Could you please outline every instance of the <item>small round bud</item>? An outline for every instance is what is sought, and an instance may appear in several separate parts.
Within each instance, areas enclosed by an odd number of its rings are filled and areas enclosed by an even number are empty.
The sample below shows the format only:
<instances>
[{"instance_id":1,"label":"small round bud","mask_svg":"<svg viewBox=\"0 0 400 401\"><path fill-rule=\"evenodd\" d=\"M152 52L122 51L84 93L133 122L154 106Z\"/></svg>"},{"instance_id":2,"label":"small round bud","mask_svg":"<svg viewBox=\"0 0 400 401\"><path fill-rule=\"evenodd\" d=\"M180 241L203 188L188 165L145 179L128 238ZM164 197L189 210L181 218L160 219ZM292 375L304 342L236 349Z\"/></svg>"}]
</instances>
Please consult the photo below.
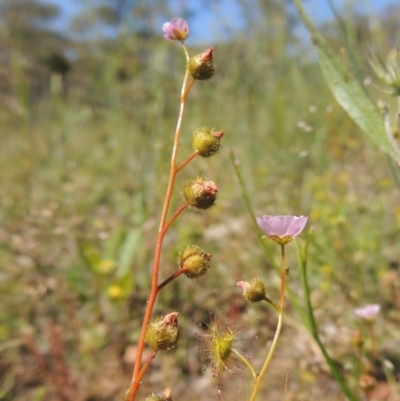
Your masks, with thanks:
<instances>
[{"instance_id":1,"label":"small round bud","mask_svg":"<svg viewBox=\"0 0 400 401\"><path fill-rule=\"evenodd\" d=\"M243 295L246 301L253 303L259 302L266 299L265 292L265 286L263 282L257 278L255 278L248 282L242 281L237 282L237 287L242 287L243 291Z\"/></svg>"},{"instance_id":2,"label":"small round bud","mask_svg":"<svg viewBox=\"0 0 400 401\"><path fill-rule=\"evenodd\" d=\"M158 319L154 322L149 324L146 331L145 338L145 342L150 346L155 349L164 350L168 350L173 348L178 340L179 336L178 319L177 320L178 314L177 312L173 312L163 317Z\"/></svg>"},{"instance_id":3,"label":"small round bud","mask_svg":"<svg viewBox=\"0 0 400 401\"><path fill-rule=\"evenodd\" d=\"M202 127L194 131L192 135L192 145L194 150L198 151L200 156L205 157L209 157L217 153L220 147L220 140L224 134L224 131L215 132L211 129L206 127Z\"/></svg>"},{"instance_id":4,"label":"small round bud","mask_svg":"<svg viewBox=\"0 0 400 401\"><path fill-rule=\"evenodd\" d=\"M364 392L368 392L372 390L376 386L377 382L377 380L372 376L367 373L364 373L361 377L358 383L358 385Z\"/></svg>"},{"instance_id":5,"label":"small round bud","mask_svg":"<svg viewBox=\"0 0 400 401\"><path fill-rule=\"evenodd\" d=\"M202 249L194 245L190 245L180 253L179 262L180 267L185 269L184 274L189 278L197 278L203 275L207 272L211 265L211 259L212 255L204 252Z\"/></svg>"},{"instance_id":6,"label":"small round bud","mask_svg":"<svg viewBox=\"0 0 400 401\"><path fill-rule=\"evenodd\" d=\"M211 78L214 74L214 67L212 53L213 55L213 48L211 48L206 51L200 54L190 57L187 64L187 68L194 79L201 80L207 80Z\"/></svg>"},{"instance_id":7,"label":"small round bud","mask_svg":"<svg viewBox=\"0 0 400 401\"><path fill-rule=\"evenodd\" d=\"M358 349L360 349L362 348L364 344L364 340L363 336L361 332L357 330L352 333L351 342L354 347Z\"/></svg>"},{"instance_id":8,"label":"small round bud","mask_svg":"<svg viewBox=\"0 0 400 401\"><path fill-rule=\"evenodd\" d=\"M202 177L197 178L193 179L186 182L183 188L182 193L186 201L190 207L204 210L209 208L214 205L216 198L218 190L216 184L212 181Z\"/></svg>"}]
</instances>

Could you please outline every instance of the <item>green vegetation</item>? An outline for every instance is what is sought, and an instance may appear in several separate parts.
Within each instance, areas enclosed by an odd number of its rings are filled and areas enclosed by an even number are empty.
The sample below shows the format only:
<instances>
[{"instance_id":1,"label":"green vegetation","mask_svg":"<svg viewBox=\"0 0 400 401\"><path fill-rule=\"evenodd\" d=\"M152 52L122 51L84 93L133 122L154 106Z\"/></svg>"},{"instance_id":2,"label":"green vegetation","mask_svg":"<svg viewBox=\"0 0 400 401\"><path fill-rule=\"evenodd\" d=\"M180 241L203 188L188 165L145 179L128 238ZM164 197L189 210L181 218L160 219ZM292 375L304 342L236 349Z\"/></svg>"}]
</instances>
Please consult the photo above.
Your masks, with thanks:
<instances>
[{"instance_id":1,"label":"green vegetation","mask_svg":"<svg viewBox=\"0 0 400 401\"><path fill-rule=\"evenodd\" d=\"M161 25L151 22L170 15L155 0L150 7L135 5L134 29L106 36L102 30L123 27L122 11L116 7L88 9L88 13L73 22L76 39L42 27L58 14L56 8L44 6L35 1L10 0L0 3L4 17L0 26L1 127L0 144L0 400L122 400L131 378L133 358L147 296L158 221L168 178L167 169L179 105L179 92L185 65L179 46L172 46L162 38ZM229 150L233 149L255 213L309 215L308 276L314 312L323 342L354 390L362 374L352 341L354 331L366 329L353 314L354 307L375 302L383 306L375 329L380 362L388 359L394 368L376 372L380 382L399 382L400 358L398 325L400 321L400 215L398 167L355 125L335 101L324 80L311 45L299 31L299 23L293 9L280 1L240 2L247 29L231 32L229 39L213 38L216 77L191 91L181 139L182 154L190 155L192 131L206 125L225 131L219 157L192 162L178 178L178 187L191 177L202 174L219 184L217 204L210 212L185 211L167 235L162 258L162 275L169 276L176 270L179 249L194 241L213 255L209 273L198 281L175 280L156 305L156 315L180 310L180 323L186 328L174 353L161 354L143 387L143 394L173 386L173 400L209 400L217 395L216 383L202 371L203 362L196 357L196 324L207 318L207 308L222 307L222 314L250 327L243 332L244 345L263 344L272 337L276 323L275 316L258 322L257 340L251 323L256 317L247 305L238 305L237 280L248 280L258 275L275 280L272 264L280 262L274 246L267 243L271 259L266 260L231 162ZM272 400L283 400L287 373L290 369L285 400L344 400L310 335L302 328L300 316L287 300L287 323L266 380L265 396ZM384 57L395 44L397 14L389 11L378 17L360 16L349 10L342 21L331 22L321 29L336 55L356 67L362 81L372 75L366 59L372 48ZM293 247L287 254L288 286L297 297L302 295L300 273ZM371 86L365 88L374 102L385 97ZM180 204L180 193L173 194L172 210ZM276 282L266 293L277 299ZM208 47L197 44L190 52L203 51ZM244 388L244 394L234 394L235 400L248 396Z\"/></svg>"}]
</instances>

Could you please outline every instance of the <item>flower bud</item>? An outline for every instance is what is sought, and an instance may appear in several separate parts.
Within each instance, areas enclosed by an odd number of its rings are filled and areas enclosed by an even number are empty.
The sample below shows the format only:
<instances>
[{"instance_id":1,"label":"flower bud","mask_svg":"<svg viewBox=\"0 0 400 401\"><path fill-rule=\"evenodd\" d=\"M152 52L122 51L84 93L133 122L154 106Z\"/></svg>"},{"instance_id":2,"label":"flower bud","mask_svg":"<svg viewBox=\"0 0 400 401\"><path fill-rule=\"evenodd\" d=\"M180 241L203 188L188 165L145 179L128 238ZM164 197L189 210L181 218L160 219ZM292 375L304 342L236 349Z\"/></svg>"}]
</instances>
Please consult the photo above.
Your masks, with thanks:
<instances>
[{"instance_id":1,"label":"flower bud","mask_svg":"<svg viewBox=\"0 0 400 401\"><path fill-rule=\"evenodd\" d=\"M179 41L183 42L187 38L189 34L189 29L187 21L186 21L181 18L175 18L170 21L164 24L163 23L163 28L164 36L167 40L172 41Z\"/></svg>"},{"instance_id":2,"label":"flower bud","mask_svg":"<svg viewBox=\"0 0 400 401\"><path fill-rule=\"evenodd\" d=\"M150 346L155 349L162 350L168 350L173 348L178 340L179 336L178 319L177 320L178 314L177 312L173 312L163 317L158 319L154 322L149 324L146 331L145 338L145 342Z\"/></svg>"},{"instance_id":3,"label":"flower bud","mask_svg":"<svg viewBox=\"0 0 400 401\"><path fill-rule=\"evenodd\" d=\"M363 336L361 332L357 330L352 333L351 342L351 343L355 348L360 349L362 348L364 344L364 340Z\"/></svg>"},{"instance_id":4,"label":"flower bud","mask_svg":"<svg viewBox=\"0 0 400 401\"><path fill-rule=\"evenodd\" d=\"M376 386L377 382L377 381L374 377L367 373L364 373L361 377L358 383L358 385L364 392L368 392L372 390Z\"/></svg>"},{"instance_id":5,"label":"flower bud","mask_svg":"<svg viewBox=\"0 0 400 401\"><path fill-rule=\"evenodd\" d=\"M202 249L194 245L188 245L180 254L179 260L179 264L181 268L185 268L184 274L189 278L197 278L201 276L207 272L211 265L211 259L212 255L204 252Z\"/></svg>"},{"instance_id":6,"label":"flower bud","mask_svg":"<svg viewBox=\"0 0 400 401\"><path fill-rule=\"evenodd\" d=\"M187 181L184 186L182 192L185 199L189 206L193 208L200 209L204 210L210 208L214 204L218 190L216 184L212 181L202 177L199 177L194 179Z\"/></svg>"},{"instance_id":7,"label":"flower bud","mask_svg":"<svg viewBox=\"0 0 400 401\"><path fill-rule=\"evenodd\" d=\"M192 135L192 145L194 150L198 151L200 156L209 157L217 153L220 147L220 140L224 134L224 131L215 132L211 129L206 127L202 127L194 131Z\"/></svg>"},{"instance_id":8,"label":"flower bud","mask_svg":"<svg viewBox=\"0 0 400 401\"><path fill-rule=\"evenodd\" d=\"M265 292L265 286L263 282L257 278L255 278L248 282L244 281L240 281L235 284L239 287L242 287L243 291L243 295L246 301L253 303L259 302L266 299Z\"/></svg>"},{"instance_id":9,"label":"flower bud","mask_svg":"<svg viewBox=\"0 0 400 401\"><path fill-rule=\"evenodd\" d=\"M187 67L190 73L194 79L201 80L206 80L211 78L214 74L214 67L212 54L213 52L213 48L211 48L206 51L200 54L190 57L188 61Z\"/></svg>"}]
</instances>

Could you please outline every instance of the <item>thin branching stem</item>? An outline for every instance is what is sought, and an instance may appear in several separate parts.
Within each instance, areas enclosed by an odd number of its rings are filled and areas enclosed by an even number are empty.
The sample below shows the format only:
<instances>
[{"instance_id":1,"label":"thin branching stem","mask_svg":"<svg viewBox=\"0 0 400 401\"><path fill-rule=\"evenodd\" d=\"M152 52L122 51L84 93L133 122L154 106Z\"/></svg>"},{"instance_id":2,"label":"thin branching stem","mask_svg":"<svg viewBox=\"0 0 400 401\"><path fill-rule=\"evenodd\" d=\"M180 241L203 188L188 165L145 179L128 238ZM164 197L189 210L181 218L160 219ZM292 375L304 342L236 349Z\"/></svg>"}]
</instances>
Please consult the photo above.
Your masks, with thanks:
<instances>
[{"instance_id":1,"label":"thin branching stem","mask_svg":"<svg viewBox=\"0 0 400 401\"><path fill-rule=\"evenodd\" d=\"M157 349L153 349L150 355L147 359L143 365L138 377L138 381L140 382L146 372L152 361L155 357L158 350Z\"/></svg>"},{"instance_id":2,"label":"thin branching stem","mask_svg":"<svg viewBox=\"0 0 400 401\"><path fill-rule=\"evenodd\" d=\"M162 288L166 287L165 286L185 272L187 269L183 267L178 270L172 275L160 284L158 285L157 292L160 292Z\"/></svg>"},{"instance_id":3,"label":"thin branching stem","mask_svg":"<svg viewBox=\"0 0 400 401\"><path fill-rule=\"evenodd\" d=\"M189 157L176 168L176 172L180 171L183 167L184 167L193 159L199 154L199 151L197 150L195 150Z\"/></svg>"},{"instance_id":4,"label":"thin branching stem","mask_svg":"<svg viewBox=\"0 0 400 401\"><path fill-rule=\"evenodd\" d=\"M279 312L280 308L280 306L269 298L270 297L264 296L264 300L271 305Z\"/></svg>"},{"instance_id":5,"label":"thin branching stem","mask_svg":"<svg viewBox=\"0 0 400 401\"><path fill-rule=\"evenodd\" d=\"M373 357L376 357L376 343L374 329L374 322L373 320L369 320L368 322L368 326L370 335L371 343L371 353Z\"/></svg>"},{"instance_id":6,"label":"thin branching stem","mask_svg":"<svg viewBox=\"0 0 400 401\"><path fill-rule=\"evenodd\" d=\"M256 218L250 197L247 189L245 183L240 167L240 162L238 158L234 153L233 149L230 149L230 157L233 168L240 187L242 196L245 203L255 230L261 234L257 237L260 238L260 243L264 252L267 257L267 260L277 273L279 274L279 266L275 263L271 252L269 248L264 240L265 237L259 227L257 223ZM291 303L304 322L306 322L306 317L302 310L302 309L296 295L292 289L288 286L287 292L289 299Z\"/></svg>"},{"instance_id":7,"label":"thin branching stem","mask_svg":"<svg viewBox=\"0 0 400 401\"><path fill-rule=\"evenodd\" d=\"M285 245L281 245L281 280L280 293L279 314L277 327L271 347L263 366L260 372L255 381L254 387L251 395L249 401L255 401L260 388L261 383L264 377L269 366L277 346L282 329L283 325L284 302L285 296L285 287L286 277L288 273L288 270L286 266L285 255Z\"/></svg>"},{"instance_id":8,"label":"thin branching stem","mask_svg":"<svg viewBox=\"0 0 400 401\"><path fill-rule=\"evenodd\" d=\"M244 356L234 349L232 347L232 352L234 352L245 364L249 369L251 372L254 379L255 379L257 375L253 367L250 363Z\"/></svg>"},{"instance_id":9,"label":"thin branching stem","mask_svg":"<svg viewBox=\"0 0 400 401\"><path fill-rule=\"evenodd\" d=\"M185 202L184 204L180 206L178 210L174 213L170 219L165 225L163 229L164 234L167 232L172 224L177 218L188 206L187 202L186 204Z\"/></svg>"},{"instance_id":10,"label":"thin branching stem","mask_svg":"<svg viewBox=\"0 0 400 401\"><path fill-rule=\"evenodd\" d=\"M176 161L180 135L183 121L188 93L194 82L194 80L189 81L189 71L186 70L182 86L180 100L180 109L175 133L170 166L170 174L162 211L158 233L154 255L152 274L151 287L140 334L139 340L137 346L137 350L134 368L130 387L126 401L134 401L135 397L140 385L139 377L144 375L147 369L150 364L141 367L142 356L144 349L144 340L147 327L150 321L155 302L159 291L158 286L159 270L162 246L166 232L165 228L170 226L177 216L173 216L166 226L166 222L177 172ZM184 44L183 48L187 61L190 56ZM178 214L183 210L178 209Z\"/></svg>"}]
</instances>

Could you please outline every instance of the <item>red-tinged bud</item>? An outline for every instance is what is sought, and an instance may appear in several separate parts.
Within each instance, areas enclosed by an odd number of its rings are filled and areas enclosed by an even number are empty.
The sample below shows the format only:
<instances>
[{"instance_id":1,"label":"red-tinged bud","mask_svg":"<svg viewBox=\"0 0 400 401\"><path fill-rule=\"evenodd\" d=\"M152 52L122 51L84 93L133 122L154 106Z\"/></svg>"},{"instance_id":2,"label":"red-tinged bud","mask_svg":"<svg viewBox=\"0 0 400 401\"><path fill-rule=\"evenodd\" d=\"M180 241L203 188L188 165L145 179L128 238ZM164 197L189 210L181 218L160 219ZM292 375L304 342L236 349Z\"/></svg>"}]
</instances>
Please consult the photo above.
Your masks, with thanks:
<instances>
[{"instance_id":1,"label":"red-tinged bud","mask_svg":"<svg viewBox=\"0 0 400 401\"><path fill-rule=\"evenodd\" d=\"M256 277L248 282L244 281L240 281L235 284L243 289L243 296L247 302L254 303L259 302L266 299L265 290L265 286L263 282Z\"/></svg>"},{"instance_id":2,"label":"red-tinged bud","mask_svg":"<svg viewBox=\"0 0 400 401\"><path fill-rule=\"evenodd\" d=\"M197 278L203 275L207 272L211 265L211 259L212 255L205 252L200 248L194 245L189 245L180 253L179 262L180 268L184 268L185 270L184 274L189 278Z\"/></svg>"},{"instance_id":3,"label":"red-tinged bud","mask_svg":"<svg viewBox=\"0 0 400 401\"><path fill-rule=\"evenodd\" d=\"M372 376L366 373L364 373L361 377L358 383L358 385L364 392L368 392L372 390L376 385L377 384L377 380Z\"/></svg>"},{"instance_id":4,"label":"red-tinged bud","mask_svg":"<svg viewBox=\"0 0 400 401\"><path fill-rule=\"evenodd\" d=\"M202 177L200 177L187 181L184 186L182 192L185 199L189 206L193 208L205 210L213 206L215 202L218 190L216 184L212 181Z\"/></svg>"},{"instance_id":5,"label":"red-tinged bud","mask_svg":"<svg viewBox=\"0 0 400 401\"><path fill-rule=\"evenodd\" d=\"M364 340L363 336L361 332L357 330L352 333L351 342L354 347L358 349L360 349L362 348L364 344Z\"/></svg>"},{"instance_id":6,"label":"red-tinged bud","mask_svg":"<svg viewBox=\"0 0 400 401\"><path fill-rule=\"evenodd\" d=\"M155 349L164 350L168 350L173 348L177 342L179 338L178 317L178 312L173 312L163 317L158 319L154 322L149 324L146 331L145 338L145 342L151 347Z\"/></svg>"},{"instance_id":7,"label":"red-tinged bud","mask_svg":"<svg viewBox=\"0 0 400 401\"><path fill-rule=\"evenodd\" d=\"M193 149L198 151L200 156L205 157L209 157L217 153L220 147L220 139L224 136L224 131L217 132L210 128L202 127L194 131L192 135L192 143Z\"/></svg>"},{"instance_id":8,"label":"red-tinged bud","mask_svg":"<svg viewBox=\"0 0 400 401\"><path fill-rule=\"evenodd\" d=\"M206 51L200 54L190 57L188 61L187 67L190 73L194 79L201 80L207 80L211 78L214 74L213 53L213 48L211 48Z\"/></svg>"}]
</instances>

